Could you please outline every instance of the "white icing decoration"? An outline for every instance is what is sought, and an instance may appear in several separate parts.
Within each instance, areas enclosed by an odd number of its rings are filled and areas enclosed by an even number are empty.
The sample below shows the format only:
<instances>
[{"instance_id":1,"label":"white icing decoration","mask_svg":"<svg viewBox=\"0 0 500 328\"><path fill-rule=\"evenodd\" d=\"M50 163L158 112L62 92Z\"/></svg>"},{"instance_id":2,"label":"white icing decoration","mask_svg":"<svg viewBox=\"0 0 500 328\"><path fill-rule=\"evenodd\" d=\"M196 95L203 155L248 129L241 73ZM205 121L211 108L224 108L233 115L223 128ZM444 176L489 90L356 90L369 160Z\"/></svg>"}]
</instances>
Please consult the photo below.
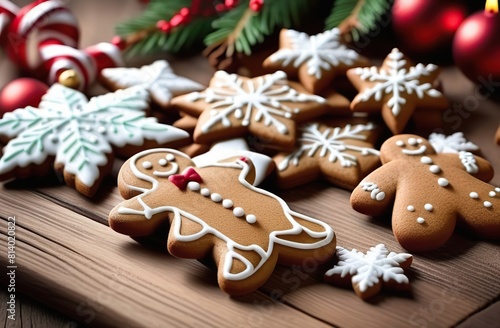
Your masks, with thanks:
<instances>
[{"instance_id":1,"label":"white icing decoration","mask_svg":"<svg viewBox=\"0 0 500 328\"><path fill-rule=\"evenodd\" d=\"M474 151L479 149L479 147L473 143L466 140L462 132L457 132L449 136L443 134L435 133L430 134L428 139L431 144L437 153L457 153L460 151Z\"/></svg>"},{"instance_id":2,"label":"white icing decoration","mask_svg":"<svg viewBox=\"0 0 500 328\"><path fill-rule=\"evenodd\" d=\"M304 33L293 30L288 30L285 32L291 48L282 48L268 58L274 63L279 62L285 67L291 65L296 68L304 64L307 64L307 74L313 76L317 79L321 79L323 71L327 71L342 64L349 66L355 65L355 61L359 59L359 54L343 45L341 42L341 34L337 27L316 35L310 36Z\"/></svg>"},{"instance_id":3,"label":"white icing decoration","mask_svg":"<svg viewBox=\"0 0 500 328\"><path fill-rule=\"evenodd\" d=\"M173 96L179 95L204 89L204 86L187 78L179 76L175 74L167 61L163 60L157 60L151 64L137 68L127 68L121 67L104 69L101 73L104 78L112 83L116 89L122 89L134 86L141 86L149 93L154 101L162 106L167 106Z\"/></svg>"},{"instance_id":4,"label":"white icing decoration","mask_svg":"<svg viewBox=\"0 0 500 328\"><path fill-rule=\"evenodd\" d=\"M415 211L415 207L411 205L409 205L408 207L407 205L407 210L410 212L414 212Z\"/></svg>"},{"instance_id":5,"label":"white icing decoration","mask_svg":"<svg viewBox=\"0 0 500 328\"><path fill-rule=\"evenodd\" d=\"M235 207L233 210L233 214L237 217L243 217L245 214L244 210L240 207Z\"/></svg>"},{"instance_id":6,"label":"white icing decoration","mask_svg":"<svg viewBox=\"0 0 500 328\"><path fill-rule=\"evenodd\" d=\"M305 102L324 103L325 99L315 95L300 93L289 85L284 72L280 71L270 74L246 80L234 74L229 74L223 71L217 71L212 80L211 86L203 92L196 92L187 95L187 99L191 101L203 100L208 103L207 109L212 116L201 127L202 133L207 133L218 124L227 127L232 126L230 115L232 114L244 126L248 126L252 120L262 123L267 126L276 128L279 133L285 134L289 132L287 127L278 119L279 117L290 118L296 109L290 107L285 103Z\"/></svg>"},{"instance_id":7,"label":"white icing decoration","mask_svg":"<svg viewBox=\"0 0 500 328\"><path fill-rule=\"evenodd\" d=\"M496 187L495 190L495 191L500 193L500 187Z\"/></svg>"},{"instance_id":8,"label":"white icing decoration","mask_svg":"<svg viewBox=\"0 0 500 328\"><path fill-rule=\"evenodd\" d=\"M421 224L425 223L425 219L421 217L418 217L417 219L417 223Z\"/></svg>"},{"instance_id":9,"label":"white icing decoration","mask_svg":"<svg viewBox=\"0 0 500 328\"><path fill-rule=\"evenodd\" d=\"M202 188L200 192L200 194L206 197L210 196L211 194L210 190L207 188Z\"/></svg>"},{"instance_id":10,"label":"white icing decoration","mask_svg":"<svg viewBox=\"0 0 500 328\"><path fill-rule=\"evenodd\" d=\"M365 183L361 183L362 189L371 193L370 195L373 200L382 201L385 197L386 196L384 192L380 191L380 190L377 184L370 182L363 182Z\"/></svg>"},{"instance_id":11,"label":"white icing decoration","mask_svg":"<svg viewBox=\"0 0 500 328\"><path fill-rule=\"evenodd\" d=\"M438 184L443 187L445 187L449 185L449 181L447 179L443 178L439 178L438 180Z\"/></svg>"},{"instance_id":12,"label":"white icing decoration","mask_svg":"<svg viewBox=\"0 0 500 328\"><path fill-rule=\"evenodd\" d=\"M229 208L233 207L234 204L232 200L228 199L224 199L222 203L223 207L225 208Z\"/></svg>"},{"instance_id":13,"label":"white icing decoration","mask_svg":"<svg viewBox=\"0 0 500 328\"><path fill-rule=\"evenodd\" d=\"M389 55L387 61L390 68L387 70L374 67L356 68L354 72L364 81L375 82L374 86L366 89L358 96L360 100L365 102L373 98L378 102L386 95L391 95L387 102L387 106L391 109L392 114L397 118L407 101L404 94L416 94L420 100L427 96L433 98L442 97L442 94L437 90L433 88L431 83L421 83L418 79L429 75L437 70L437 66L432 64L425 65L419 64L413 67L406 68L407 63L402 53L397 49L393 49Z\"/></svg>"},{"instance_id":14,"label":"white icing decoration","mask_svg":"<svg viewBox=\"0 0 500 328\"><path fill-rule=\"evenodd\" d=\"M252 214L250 214L246 216L246 221L250 224L252 224L256 222L257 220L256 216Z\"/></svg>"},{"instance_id":15,"label":"white icing decoration","mask_svg":"<svg viewBox=\"0 0 500 328\"><path fill-rule=\"evenodd\" d=\"M369 249L366 255L354 249L348 251L342 247L337 247L337 255L339 262L331 269L325 273L326 276L339 275L342 279L348 275L352 276L351 280L353 285L356 284L361 292L365 292L371 287L379 283L381 278L384 282L395 281L400 284L408 284L409 281L400 265L408 260L411 256L410 254L389 252L383 243Z\"/></svg>"},{"instance_id":16,"label":"white icing decoration","mask_svg":"<svg viewBox=\"0 0 500 328\"><path fill-rule=\"evenodd\" d=\"M397 140L395 144L399 147L404 147L405 145L404 141L402 140Z\"/></svg>"},{"instance_id":17,"label":"white icing decoration","mask_svg":"<svg viewBox=\"0 0 500 328\"><path fill-rule=\"evenodd\" d=\"M495 197L496 196L496 192L494 191L490 191L489 194L490 197Z\"/></svg>"},{"instance_id":18,"label":"white icing decoration","mask_svg":"<svg viewBox=\"0 0 500 328\"><path fill-rule=\"evenodd\" d=\"M276 243L288 247L313 250L328 245L333 241L334 233L330 226L319 220L304 215L291 210L281 198L267 191L253 186L246 181L246 177L249 173L250 167L243 160L235 163L221 163L216 166L242 169L237 181L251 192L276 200L283 210L283 214L292 226L289 230L271 231L269 235L269 243L266 250L255 244L247 245L240 245L219 231L211 227L200 218L175 206L161 206L154 208L149 207L142 198L157 191L160 184L157 180L141 172L137 167L137 160L143 156L157 152L169 152L181 157L190 158L178 151L170 149L151 149L140 153L133 156L129 163L133 173L137 178L151 183L152 187L148 190L133 186L127 186L132 189L144 192L135 198L143 208L142 210L120 207L118 213L124 215L144 215L145 218L150 219L156 214L163 212L173 212L172 226L175 239L181 242L192 242L210 233L225 242L228 250L222 270L224 278L230 280L243 280L253 275L271 257ZM203 229L191 235L181 235L182 219L188 219L200 225ZM280 238L280 235L297 235L304 232L318 241L309 244L296 242ZM260 262L255 266L247 259L234 250L257 252L261 257ZM234 258L245 264L246 270L235 274L230 272ZM299 224L293 217L296 217L322 227L323 231L312 230Z\"/></svg>"},{"instance_id":19,"label":"white icing decoration","mask_svg":"<svg viewBox=\"0 0 500 328\"><path fill-rule=\"evenodd\" d=\"M425 145L422 145L421 147L415 150L403 149L402 150L403 153L407 155L420 155L426 152L427 148Z\"/></svg>"},{"instance_id":20,"label":"white icing decoration","mask_svg":"<svg viewBox=\"0 0 500 328\"><path fill-rule=\"evenodd\" d=\"M157 123L155 118L145 118L144 110L148 107L146 92L140 88L133 88L92 98L89 102L84 95L78 91L55 83L43 97L38 109L31 107L22 108L6 114L0 121L0 134L12 139L4 149L4 153L0 161L0 174L4 174L18 167L25 167L31 164L41 164L50 156L56 156L55 162L63 165L66 172L75 175L78 180L87 186L93 186L99 176L101 167L107 164L107 154L112 152L112 145L121 148L128 144L139 146L147 139L162 143L189 137L185 131L166 125ZM93 130L87 131L84 126L103 126L108 133L103 134ZM57 134L58 142L54 143L52 137Z\"/></svg>"},{"instance_id":21,"label":"white icing decoration","mask_svg":"<svg viewBox=\"0 0 500 328\"><path fill-rule=\"evenodd\" d=\"M165 159L160 159L158 162L159 165L162 166L166 166L168 163L169 162Z\"/></svg>"},{"instance_id":22,"label":"white icing decoration","mask_svg":"<svg viewBox=\"0 0 500 328\"><path fill-rule=\"evenodd\" d=\"M309 123L300 128L301 135L298 139L300 146L293 152L285 157L277 166L280 171L286 170L291 162L293 165L298 166L301 157L305 152L309 157L313 157L319 149L319 157L325 157L329 152L328 161L334 164L338 159L342 167L346 167L357 166L358 160L356 156L345 152L349 151L359 152L361 156L372 155L379 156L379 151L371 148L355 146L348 143L349 140L367 140L366 136L361 133L372 130L374 128L373 124L364 125L360 124L353 127L348 123L343 129L338 127L334 128L328 128L321 132L318 123Z\"/></svg>"},{"instance_id":23,"label":"white icing decoration","mask_svg":"<svg viewBox=\"0 0 500 328\"><path fill-rule=\"evenodd\" d=\"M421 163L426 164L432 164L433 162L433 161L430 157L426 156L422 156L424 157L421 157Z\"/></svg>"},{"instance_id":24,"label":"white icing decoration","mask_svg":"<svg viewBox=\"0 0 500 328\"><path fill-rule=\"evenodd\" d=\"M144 161L142 164L142 167L145 169L151 169L153 167L152 163L148 161Z\"/></svg>"},{"instance_id":25,"label":"white icing decoration","mask_svg":"<svg viewBox=\"0 0 500 328\"><path fill-rule=\"evenodd\" d=\"M427 211L429 211L429 212L433 210L433 208L432 204L427 203L427 204L424 205L424 209Z\"/></svg>"},{"instance_id":26,"label":"white icing decoration","mask_svg":"<svg viewBox=\"0 0 500 328\"><path fill-rule=\"evenodd\" d=\"M479 197L478 193L476 192L472 192L469 194L470 198L474 199L478 199Z\"/></svg>"},{"instance_id":27,"label":"white icing decoration","mask_svg":"<svg viewBox=\"0 0 500 328\"><path fill-rule=\"evenodd\" d=\"M471 174L475 174L479 172L479 168L476 161L475 156L471 153L470 152L460 151L459 154L459 160L460 158L462 164L465 168L467 172Z\"/></svg>"},{"instance_id":28,"label":"white icing decoration","mask_svg":"<svg viewBox=\"0 0 500 328\"><path fill-rule=\"evenodd\" d=\"M439 173L441 170L439 166L437 165L431 165L429 168L430 172L434 173L435 174Z\"/></svg>"},{"instance_id":29,"label":"white icing decoration","mask_svg":"<svg viewBox=\"0 0 500 328\"><path fill-rule=\"evenodd\" d=\"M217 202L218 202L222 201L222 197L221 195L217 193L213 193L212 195L211 193L211 197L210 195L212 201Z\"/></svg>"},{"instance_id":30,"label":"white icing decoration","mask_svg":"<svg viewBox=\"0 0 500 328\"><path fill-rule=\"evenodd\" d=\"M200 186L201 187L199 183L195 181L190 181L189 183L188 181L187 188L193 191L197 191L200 190Z\"/></svg>"},{"instance_id":31,"label":"white icing decoration","mask_svg":"<svg viewBox=\"0 0 500 328\"><path fill-rule=\"evenodd\" d=\"M175 161L175 156L171 154L170 154L166 155L167 162L168 161Z\"/></svg>"},{"instance_id":32,"label":"white icing decoration","mask_svg":"<svg viewBox=\"0 0 500 328\"><path fill-rule=\"evenodd\" d=\"M492 203L488 201L484 201L484 204L483 202L484 207L489 208L491 208L492 207Z\"/></svg>"},{"instance_id":33,"label":"white icing decoration","mask_svg":"<svg viewBox=\"0 0 500 328\"><path fill-rule=\"evenodd\" d=\"M408 144L412 146L414 146L418 144L417 139L416 139L412 137L413 138L409 138L408 140Z\"/></svg>"}]
</instances>

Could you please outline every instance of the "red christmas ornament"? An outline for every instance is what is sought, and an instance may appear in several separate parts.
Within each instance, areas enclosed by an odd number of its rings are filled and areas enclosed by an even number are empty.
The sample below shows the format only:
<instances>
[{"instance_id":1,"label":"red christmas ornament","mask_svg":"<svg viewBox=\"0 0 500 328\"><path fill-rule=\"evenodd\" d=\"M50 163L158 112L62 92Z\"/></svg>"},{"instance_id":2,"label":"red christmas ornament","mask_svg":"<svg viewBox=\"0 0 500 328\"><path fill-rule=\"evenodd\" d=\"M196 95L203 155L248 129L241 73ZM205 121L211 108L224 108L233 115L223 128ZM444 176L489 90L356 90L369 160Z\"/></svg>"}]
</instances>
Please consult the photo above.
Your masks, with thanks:
<instances>
[{"instance_id":1,"label":"red christmas ornament","mask_svg":"<svg viewBox=\"0 0 500 328\"><path fill-rule=\"evenodd\" d=\"M31 78L18 78L7 84L0 92L0 112L2 116L5 112L10 112L18 108L23 108L29 106L38 107L39 104L42 97L48 90L48 86L44 83L38 80Z\"/></svg>"},{"instance_id":2,"label":"red christmas ornament","mask_svg":"<svg viewBox=\"0 0 500 328\"><path fill-rule=\"evenodd\" d=\"M488 0L484 11L479 12L471 16L465 20L456 33L453 43L453 56L456 64L470 80L475 81L480 77L496 80L500 79L500 14L498 11L498 4L497 0Z\"/></svg>"},{"instance_id":3,"label":"red christmas ornament","mask_svg":"<svg viewBox=\"0 0 500 328\"><path fill-rule=\"evenodd\" d=\"M444 49L450 50L454 34L467 15L467 9L463 0L459 1L455 0L395 0L392 10L393 26L395 32L400 39L401 43L400 47L407 52L422 54L436 53Z\"/></svg>"}]
</instances>

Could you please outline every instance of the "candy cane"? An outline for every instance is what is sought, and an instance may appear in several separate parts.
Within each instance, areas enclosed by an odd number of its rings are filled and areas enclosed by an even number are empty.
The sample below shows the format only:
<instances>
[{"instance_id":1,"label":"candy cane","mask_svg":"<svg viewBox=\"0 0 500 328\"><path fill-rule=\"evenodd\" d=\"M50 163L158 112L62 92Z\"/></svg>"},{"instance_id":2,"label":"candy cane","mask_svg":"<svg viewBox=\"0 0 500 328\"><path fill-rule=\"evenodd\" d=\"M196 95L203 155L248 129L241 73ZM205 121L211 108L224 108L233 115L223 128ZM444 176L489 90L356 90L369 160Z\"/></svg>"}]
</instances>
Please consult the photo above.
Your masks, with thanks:
<instances>
[{"instance_id":1,"label":"candy cane","mask_svg":"<svg viewBox=\"0 0 500 328\"><path fill-rule=\"evenodd\" d=\"M16 15L19 10L19 8L15 5L9 1L5 0L0 0L0 38L4 38L3 34L4 30L7 30L7 27L16 16Z\"/></svg>"}]
</instances>

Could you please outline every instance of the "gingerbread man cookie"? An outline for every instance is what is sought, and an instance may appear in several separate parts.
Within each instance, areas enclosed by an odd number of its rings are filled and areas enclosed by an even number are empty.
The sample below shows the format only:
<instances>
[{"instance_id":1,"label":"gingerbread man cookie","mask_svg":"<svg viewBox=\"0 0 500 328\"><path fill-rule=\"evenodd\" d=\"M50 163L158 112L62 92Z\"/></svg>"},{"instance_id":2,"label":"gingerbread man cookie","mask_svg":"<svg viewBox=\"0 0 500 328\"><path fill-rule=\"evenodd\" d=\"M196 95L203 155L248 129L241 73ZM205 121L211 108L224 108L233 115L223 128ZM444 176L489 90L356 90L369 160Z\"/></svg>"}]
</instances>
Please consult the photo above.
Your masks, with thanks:
<instances>
[{"instance_id":1,"label":"gingerbread man cookie","mask_svg":"<svg viewBox=\"0 0 500 328\"><path fill-rule=\"evenodd\" d=\"M426 109L445 110L448 106L448 102L444 95L434 87L439 71L437 66L432 64L425 65L419 64L412 66L411 62L397 49L393 49L391 53L387 56L380 68L374 67L354 68L347 71L347 76L359 92L351 103L351 110L358 112L380 112L389 129L395 134L402 133L418 106Z\"/></svg>"},{"instance_id":2,"label":"gingerbread man cookie","mask_svg":"<svg viewBox=\"0 0 500 328\"><path fill-rule=\"evenodd\" d=\"M305 33L296 31L291 29L283 29L280 34L280 49L265 60L262 66L276 70L282 70L291 76L298 76L299 80L306 90L316 94L326 88L337 75L344 75L349 68L368 65L369 61L342 43L340 30L337 27L316 35L310 36Z\"/></svg>"},{"instance_id":3,"label":"gingerbread man cookie","mask_svg":"<svg viewBox=\"0 0 500 328\"><path fill-rule=\"evenodd\" d=\"M436 153L430 143L423 138L415 135L398 135L387 140L381 147L381 160L383 165L365 178L351 194L351 203L354 209L364 214L380 215L392 205L392 229L397 240L405 248L411 251L429 251L441 246L451 237L457 223L480 237L491 239L500 239L500 189L485 182L493 178L493 168L487 161L468 152L462 151L458 153Z\"/></svg>"},{"instance_id":4,"label":"gingerbread man cookie","mask_svg":"<svg viewBox=\"0 0 500 328\"><path fill-rule=\"evenodd\" d=\"M168 250L172 255L183 258L199 259L213 256L218 269L218 281L221 289L232 295L247 294L259 288L271 275L276 264L299 264L307 257L312 257L320 263L328 261L335 252L335 236L331 227L320 221L291 210L284 201L275 195L252 185L255 176L252 162L247 158L241 158L197 168L187 155L173 149L151 149L137 154L127 161L120 171L118 185L122 196L127 199L112 210L109 216L109 225L116 231L133 236L151 235L166 219L170 224Z\"/></svg>"}]
</instances>

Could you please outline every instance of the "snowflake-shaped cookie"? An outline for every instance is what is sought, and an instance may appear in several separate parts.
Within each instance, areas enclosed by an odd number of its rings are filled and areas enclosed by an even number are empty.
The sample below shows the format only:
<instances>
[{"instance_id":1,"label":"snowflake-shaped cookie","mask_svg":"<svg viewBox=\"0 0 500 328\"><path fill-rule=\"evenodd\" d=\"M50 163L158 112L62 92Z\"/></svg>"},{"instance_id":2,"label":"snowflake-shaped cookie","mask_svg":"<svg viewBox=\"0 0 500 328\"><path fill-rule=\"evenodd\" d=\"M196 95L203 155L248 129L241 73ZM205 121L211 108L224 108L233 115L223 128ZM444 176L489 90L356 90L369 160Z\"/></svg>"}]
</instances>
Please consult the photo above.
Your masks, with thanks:
<instances>
[{"instance_id":1,"label":"snowflake-shaped cookie","mask_svg":"<svg viewBox=\"0 0 500 328\"><path fill-rule=\"evenodd\" d=\"M445 110L449 104L442 93L434 88L434 84L439 72L437 66L432 64L425 65L421 64L413 66L407 58L397 49L393 49L387 57L380 68L374 67L354 68L347 71L347 76L360 93L353 100L351 104L351 110L365 112L380 111L384 120L391 131L395 134L401 133L412 116L417 107L424 107L428 109Z\"/></svg>"},{"instance_id":2,"label":"snowflake-shaped cookie","mask_svg":"<svg viewBox=\"0 0 500 328\"><path fill-rule=\"evenodd\" d=\"M194 132L194 141L201 143L211 143L224 139L244 136L248 132L275 146L290 147L295 144L295 121L307 120L324 114L328 108L324 98L301 91L299 86L288 81L285 73L281 71L251 79L222 71L217 71L211 81L210 85L205 91L192 93L174 98L171 102L193 116L199 116L198 122Z\"/></svg>"},{"instance_id":3,"label":"snowflake-shaped cookie","mask_svg":"<svg viewBox=\"0 0 500 328\"><path fill-rule=\"evenodd\" d=\"M328 224L291 210L281 198L267 191L254 186L255 178L254 166L249 158L234 157L223 162L197 166L186 154L170 149L150 149L137 154L126 162L119 173L118 186L121 193L127 200L119 204L110 212L109 221L111 228L118 232L134 236L148 236L165 223L169 223L168 252L177 257L195 259L213 257L218 269L218 281L221 288L231 295L238 295L252 292L261 286L271 275L277 263L300 264L306 259L312 259L319 264L328 262L335 252L335 234Z\"/></svg>"},{"instance_id":4,"label":"snowflake-shaped cookie","mask_svg":"<svg viewBox=\"0 0 500 328\"><path fill-rule=\"evenodd\" d=\"M373 123L351 125L327 124L316 122L310 122L299 127L298 145L294 151L289 153L281 153L274 157L278 170L277 174L278 184L281 188L289 188L309 182L321 176L336 185L351 190L369 173L380 165L379 151L373 148L373 142L376 136L375 129Z\"/></svg>"},{"instance_id":5,"label":"snowflake-shaped cookie","mask_svg":"<svg viewBox=\"0 0 500 328\"><path fill-rule=\"evenodd\" d=\"M437 153L457 153L461 151L478 151L479 147L465 138L462 132L457 132L453 134L448 136L438 133L434 133L430 134L428 139L431 144Z\"/></svg>"},{"instance_id":6,"label":"snowflake-shaped cookie","mask_svg":"<svg viewBox=\"0 0 500 328\"><path fill-rule=\"evenodd\" d=\"M148 106L148 93L141 87L135 87L92 98L89 102L82 93L55 83L43 98L38 108L26 107L4 115L0 122L0 135L11 139L4 149L4 153L0 160L0 179L5 180L16 177L23 177L42 174L55 157L55 169L63 172L66 182L84 194L90 196L95 193L102 179L112 168L113 146L118 153L126 154L127 147L138 149L148 146L162 144L174 144L190 137L187 133L179 129L166 125L157 123L155 118L146 118L144 111Z\"/></svg>"},{"instance_id":7,"label":"snowflake-shaped cookie","mask_svg":"<svg viewBox=\"0 0 500 328\"><path fill-rule=\"evenodd\" d=\"M411 251L428 251L436 249L445 244L453 233L457 224L481 238L500 240L500 189L485 182L493 178L493 168L487 161L469 152L462 151L458 153L437 153L429 142L423 138L415 135L398 135L389 139L382 145L380 153L383 165L367 176L351 194L351 204L356 211L366 214L376 216L386 213L392 206L392 229L395 237L404 248Z\"/></svg>"},{"instance_id":8,"label":"snowflake-shaped cookie","mask_svg":"<svg viewBox=\"0 0 500 328\"><path fill-rule=\"evenodd\" d=\"M366 65L368 61L353 50L346 47L341 41L341 35L338 28L335 28L316 35L310 36L305 33L289 29L283 29L280 34L280 49L265 60L263 66L275 69L282 69L291 76L298 76L300 81L309 92L316 93L320 91L330 84L334 77L340 74L344 74L349 68Z\"/></svg>"},{"instance_id":9,"label":"snowflake-shaped cookie","mask_svg":"<svg viewBox=\"0 0 500 328\"><path fill-rule=\"evenodd\" d=\"M204 86L187 78L179 76L175 74L167 61L163 60L158 60L149 65L142 66L141 68L125 68L121 67L115 68L107 68L101 71L101 78L106 85L113 90L123 89L135 86L143 86L150 94L152 100L162 107L167 107L170 103L171 99L176 96L195 91L204 89Z\"/></svg>"},{"instance_id":10,"label":"snowflake-shaped cookie","mask_svg":"<svg viewBox=\"0 0 500 328\"><path fill-rule=\"evenodd\" d=\"M337 255L339 262L331 269L326 272L324 277L325 281L331 282L341 285L351 284L357 295L363 299L366 299L379 293L383 285L387 285L399 289L408 290L410 287L408 277L404 274L404 270L408 270L412 262L412 255L405 253L399 253L389 252L384 244L379 244L372 248L365 254L354 249L349 251L341 247L337 246Z\"/></svg>"}]
</instances>

